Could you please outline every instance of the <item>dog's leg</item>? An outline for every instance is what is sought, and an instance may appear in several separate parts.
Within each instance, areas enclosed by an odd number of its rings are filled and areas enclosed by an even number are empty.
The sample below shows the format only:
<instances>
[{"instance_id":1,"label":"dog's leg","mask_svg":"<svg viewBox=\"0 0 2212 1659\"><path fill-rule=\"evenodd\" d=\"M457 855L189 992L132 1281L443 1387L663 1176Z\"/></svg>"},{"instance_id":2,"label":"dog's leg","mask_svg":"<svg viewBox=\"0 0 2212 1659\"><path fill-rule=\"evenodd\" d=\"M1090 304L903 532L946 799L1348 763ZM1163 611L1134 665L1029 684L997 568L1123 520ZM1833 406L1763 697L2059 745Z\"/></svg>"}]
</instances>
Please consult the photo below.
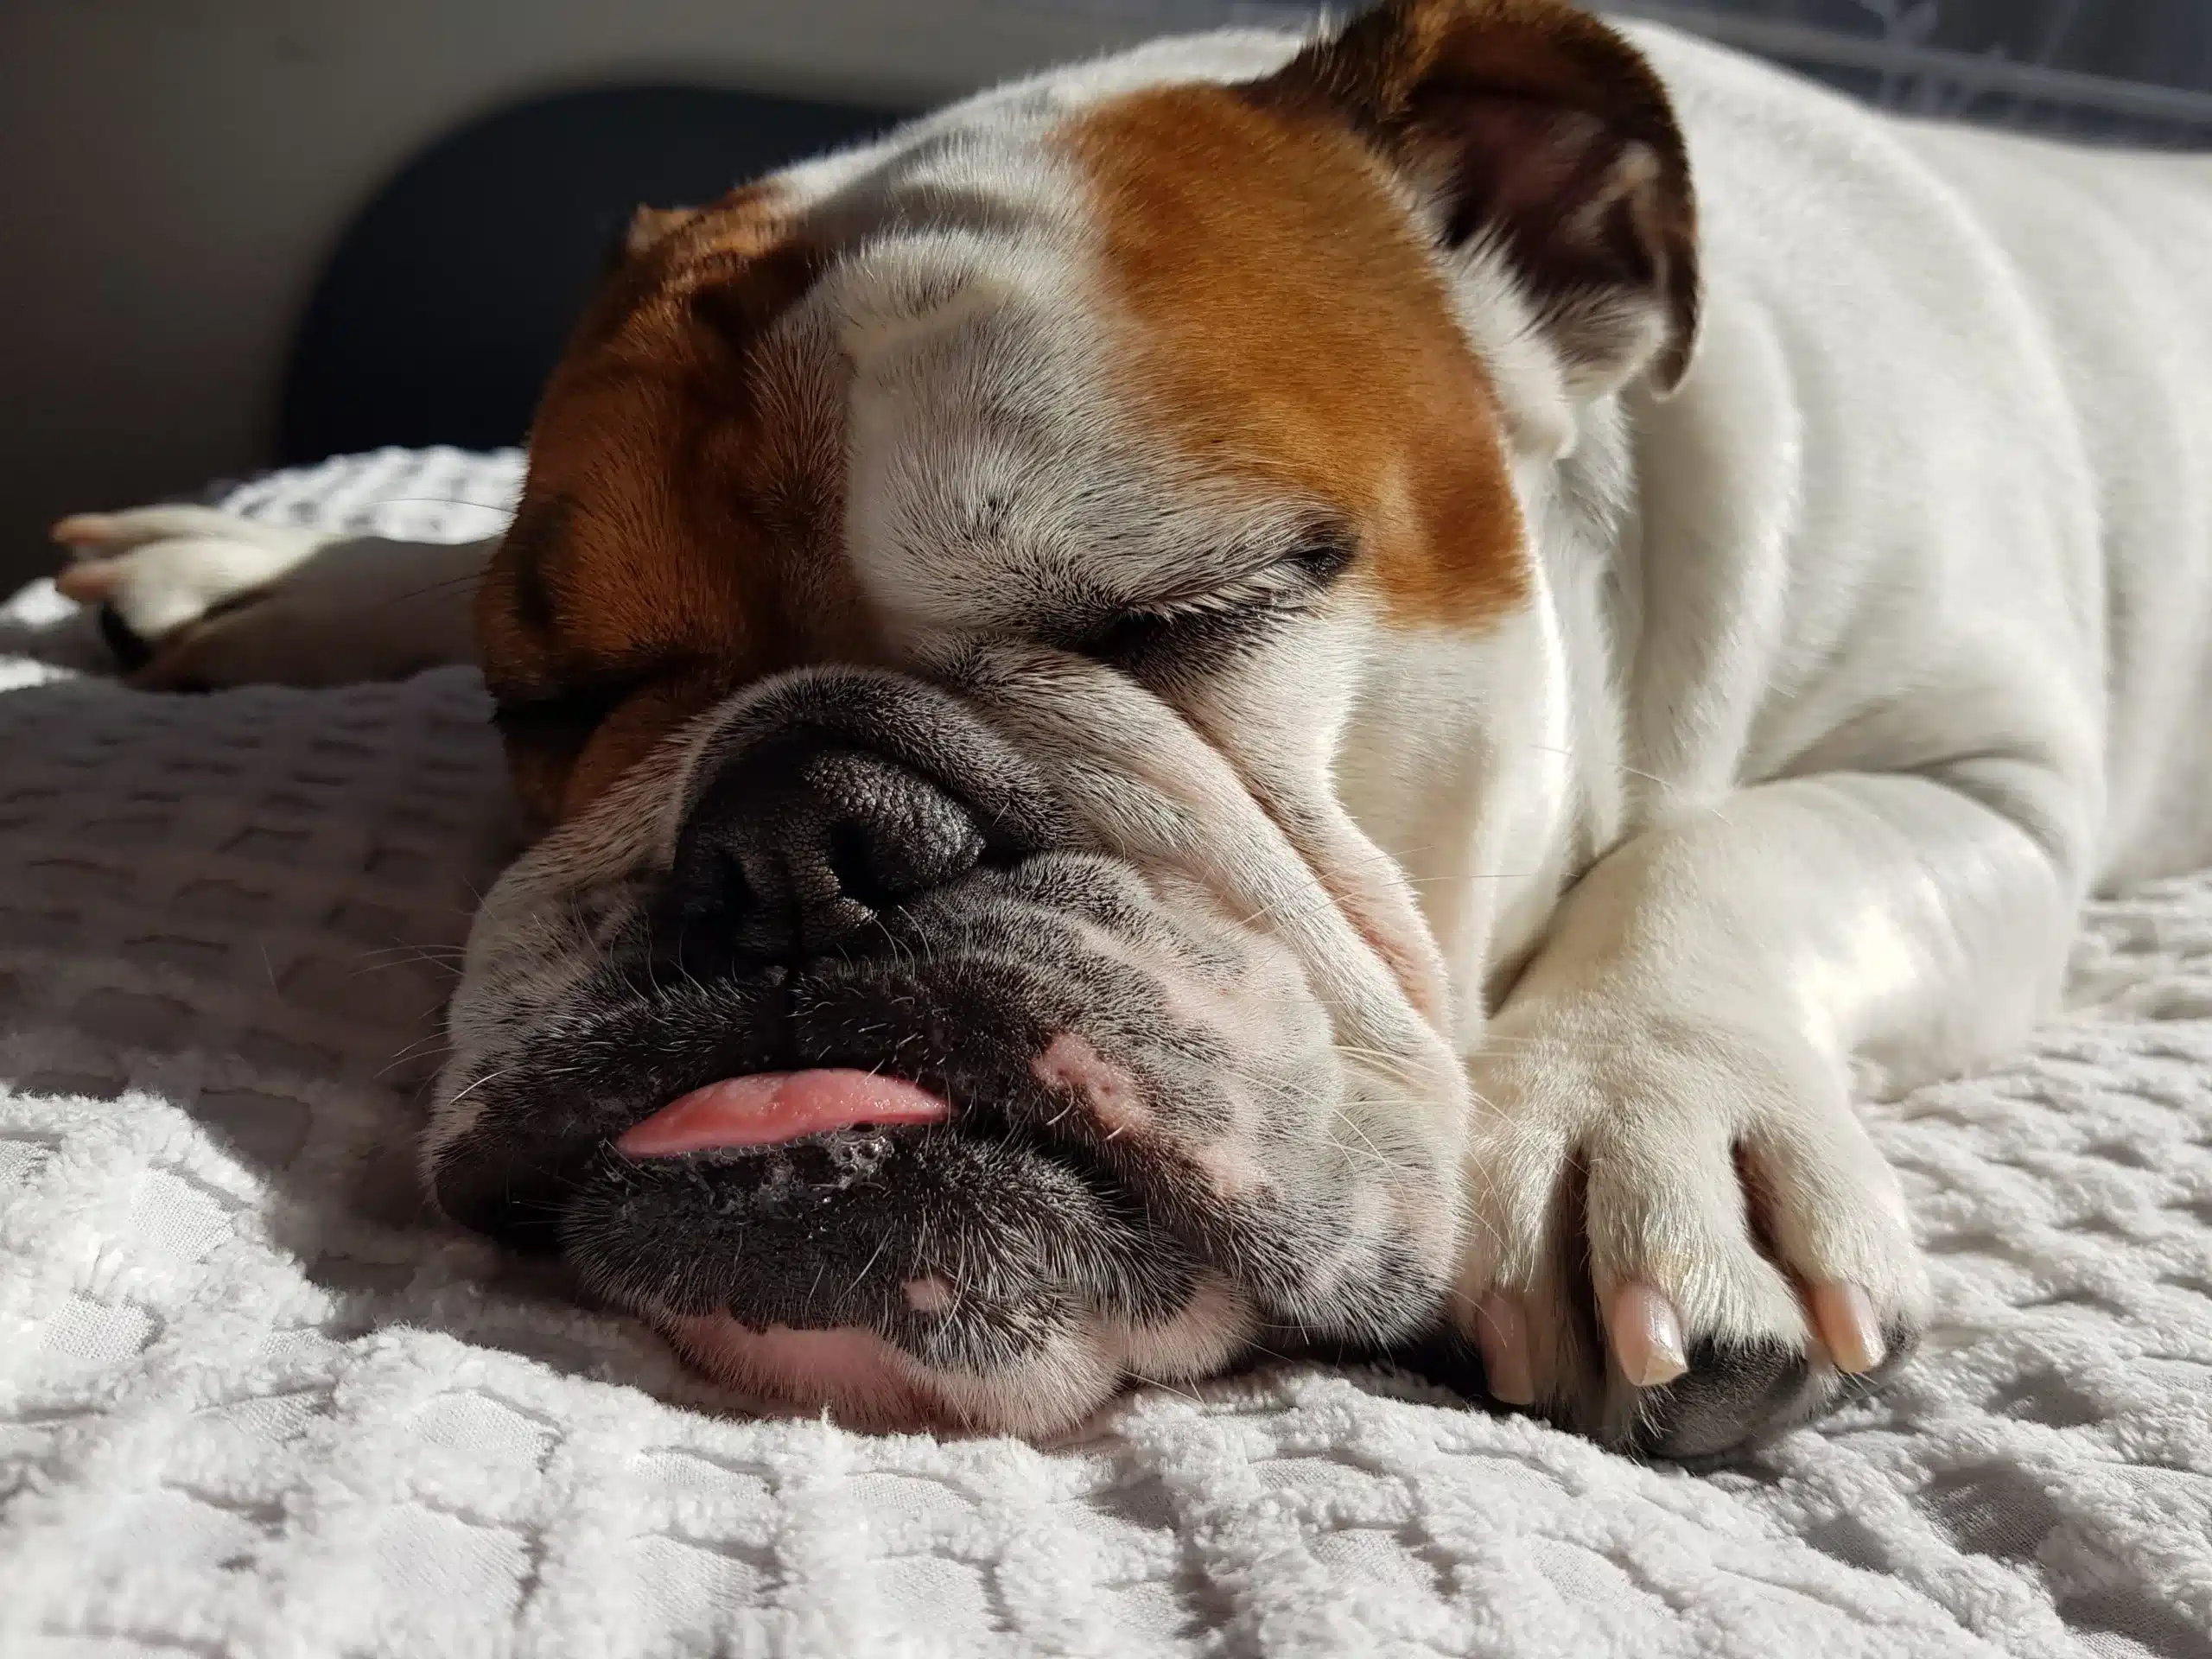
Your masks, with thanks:
<instances>
[{"instance_id":1,"label":"dog's leg","mask_svg":"<svg viewBox=\"0 0 2212 1659\"><path fill-rule=\"evenodd\" d=\"M74 560L56 579L63 594L103 608L103 628L133 684L156 690L269 683L312 686L400 677L429 667L474 661L472 611L474 588L495 543L428 543L344 535L267 524L196 506L165 506L65 518L53 531Z\"/></svg>"},{"instance_id":2,"label":"dog's leg","mask_svg":"<svg viewBox=\"0 0 2212 1659\"><path fill-rule=\"evenodd\" d=\"M1694 1457L1804 1417L1897 1362L1925 1321L1928 1291L1898 1183L1854 1113L1853 1063L1873 1062L1898 1084L1962 1067L2017 1043L2056 994L2078 899L2063 789L2039 770L1976 761L1950 778L1834 774L1761 785L1635 837L1599 863L1564 903L1551 938L1504 1001L1471 1068L1478 1116L1470 1157L1470 1224L1457 1312L1462 1332L1481 1342L1492 1392L1632 1448Z\"/></svg>"}]
</instances>

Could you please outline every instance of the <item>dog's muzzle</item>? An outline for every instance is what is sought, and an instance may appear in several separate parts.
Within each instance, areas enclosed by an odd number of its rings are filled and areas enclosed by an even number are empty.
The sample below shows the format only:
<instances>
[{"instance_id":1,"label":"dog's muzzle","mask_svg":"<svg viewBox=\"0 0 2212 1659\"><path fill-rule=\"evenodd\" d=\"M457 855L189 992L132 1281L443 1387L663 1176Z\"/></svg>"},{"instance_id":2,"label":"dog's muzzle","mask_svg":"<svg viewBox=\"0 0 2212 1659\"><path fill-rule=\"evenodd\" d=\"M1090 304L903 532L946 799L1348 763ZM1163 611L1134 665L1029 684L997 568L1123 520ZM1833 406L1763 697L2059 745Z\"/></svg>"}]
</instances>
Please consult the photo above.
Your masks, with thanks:
<instances>
[{"instance_id":1,"label":"dog's muzzle","mask_svg":"<svg viewBox=\"0 0 2212 1659\"><path fill-rule=\"evenodd\" d=\"M1389 1157L1342 1129L1351 1078L1294 953L1185 880L1140 870L1092 847L1043 779L954 697L916 681L829 672L752 702L707 743L665 866L639 872L556 996L471 1019L504 1032L448 1083L475 1103L464 1127L435 1143L431 1186L450 1216L524 1248L559 1250L593 1290L654 1320L696 1360L745 1388L864 1423L1050 1429L1079 1417L1126 1376L1184 1377L1215 1372L1252 1344L1384 1342L1423 1325L1440 1299L1449 1253L1435 1239L1450 1173Z\"/></svg>"}]
</instances>

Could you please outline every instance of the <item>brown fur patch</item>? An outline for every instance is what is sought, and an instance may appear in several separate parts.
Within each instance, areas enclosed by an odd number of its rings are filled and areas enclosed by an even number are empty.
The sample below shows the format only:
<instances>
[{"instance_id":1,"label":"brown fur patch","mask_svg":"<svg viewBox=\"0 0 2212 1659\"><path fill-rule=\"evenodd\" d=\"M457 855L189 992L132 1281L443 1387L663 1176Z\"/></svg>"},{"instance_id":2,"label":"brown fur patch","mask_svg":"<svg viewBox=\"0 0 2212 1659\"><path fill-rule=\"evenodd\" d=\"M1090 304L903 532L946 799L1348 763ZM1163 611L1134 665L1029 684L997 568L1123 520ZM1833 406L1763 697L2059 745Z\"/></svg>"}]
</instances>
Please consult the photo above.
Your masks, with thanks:
<instances>
[{"instance_id":1,"label":"brown fur patch","mask_svg":"<svg viewBox=\"0 0 2212 1659\"><path fill-rule=\"evenodd\" d=\"M517 783L527 804L552 818L573 815L690 715L741 683L824 655L866 658L865 621L835 546L842 493L842 411L830 391L805 385L806 364L773 344L772 326L804 296L822 267L819 254L791 235L772 194L756 187L656 226L656 237L613 274L579 326L543 396L532 431L522 505L478 593L481 658L493 694L517 712L506 723Z\"/></svg>"},{"instance_id":2,"label":"brown fur patch","mask_svg":"<svg viewBox=\"0 0 2212 1659\"><path fill-rule=\"evenodd\" d=\"M1451 316L1447 294L1410 221L1360 141L1342 125L1210 85L1139 92L1083 114L1064 137L1095 186L1114 301L1126 322L1131 402L1161 428L1161 439L1206 475L1302 494L1341 513L1357 529L1364 570L1395 621L1470 627L1521 601L1529 589L1523 524L1509 480L1499 412L1486 374Z\"/></svg>"}]
</instances>

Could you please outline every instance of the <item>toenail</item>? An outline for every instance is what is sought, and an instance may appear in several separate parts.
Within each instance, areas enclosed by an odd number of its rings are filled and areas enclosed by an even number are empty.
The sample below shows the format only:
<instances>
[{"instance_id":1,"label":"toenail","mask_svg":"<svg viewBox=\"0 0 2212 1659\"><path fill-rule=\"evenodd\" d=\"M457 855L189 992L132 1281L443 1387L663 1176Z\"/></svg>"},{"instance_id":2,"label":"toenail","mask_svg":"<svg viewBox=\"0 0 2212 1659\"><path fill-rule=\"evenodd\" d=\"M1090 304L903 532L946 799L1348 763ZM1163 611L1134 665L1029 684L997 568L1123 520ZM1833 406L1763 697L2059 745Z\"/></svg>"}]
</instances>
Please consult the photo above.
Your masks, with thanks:
<instances>
[{"instance_id":1,"label":"toenail","mask_svg":"<svg viewBox=\"0 0 2212 1659\"><path fill-rule=\"evenodd\" d=\"M1613 1296L1608 1325L1613 1353L1624 1377L1642 1389L1660 1386L1679 1378L1688 1369L1683 1338L1678 1315L1668 1300L1648 1286L1632 1283L1621 1287Z\"/></svg>"},{"instance_id":2,"label":"toenail","mask_svg":"<svg viewBox=\"0 0 2212 1659\"><path fill-rule=\"evenodd\" d=\"M1810 1298L1815 1326L1838 1370L1849 1374L1864 1374L1878 1369L1887 1356L1887 1346L1868 1294L1858 1285L1828 1281L1811 1287Z\"/></svg>"}]
</instances>

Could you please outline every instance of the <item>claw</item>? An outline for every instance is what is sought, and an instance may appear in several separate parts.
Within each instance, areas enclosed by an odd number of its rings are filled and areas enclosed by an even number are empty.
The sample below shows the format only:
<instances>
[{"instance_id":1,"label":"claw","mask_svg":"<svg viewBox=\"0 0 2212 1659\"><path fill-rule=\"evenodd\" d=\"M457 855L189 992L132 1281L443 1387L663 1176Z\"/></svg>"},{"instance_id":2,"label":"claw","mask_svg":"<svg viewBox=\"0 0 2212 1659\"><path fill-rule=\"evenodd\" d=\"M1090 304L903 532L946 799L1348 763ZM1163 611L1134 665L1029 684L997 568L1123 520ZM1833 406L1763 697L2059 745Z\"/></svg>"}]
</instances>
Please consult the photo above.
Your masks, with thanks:
<instances>
[{"instance_id":1,"label":"claw","mask_svg":"<svg viewBox=\"0 0 2212 1659\"><path fill-rule=\"evenodd\" d=\"M55 523L49 531L50 538L57 543L75 548L100 543L108 537L112 529L112 521L107 515L84 513L71 515Z\"/></svg>"},{"instance_id":2,"label":"claw","mask_svg":"<svg viewBox=\"0 0 2212 1659\"><path fill-rule=\"evenodd\" d=\"M1809 1297L1814 1322L1837 1369L1849 1375L1865 1375L1878 1369L1887 1356L1887 1344L1868 1294L1858 1285L1831 1282L1813 1286Z\"/></svg>"},{"instance_id":3,"label":"claw","mask_svg":"<svg viewBox=\"0 0 2212 1659\"><path fill-rule=\"evenodd\" d=\"M120 588L124 579L123 562L113 560L96 560L76 564L58 573L54 579L56 588L63 596L81 603L99 603L109 600Z\"/></svg>"},{"instance_id":4,"label":"claw","mask_svg":"<svg viewBox=\"0 0 2212 1659\"><path fill-rule=\"evenodd\" d=\"M1612 1299L1606 1323L1611 1348L1625 1379L1640 1388L1659 1387L1675 1381L1688 1369L1680 1319L1670 1302L1649 1287L1632 1283L1620 1287Z\"/></svg>"},{"instance_id":5,"label":"claw","mask_svg":"<svg viewBox=\"0 0 2212 1659\"><path fill-rule=\"evenodd\" d=\"M1518 1300L1505 1292L1496 1292L1485 1299L1478 1309L1477 1334L1484 1361L1485 1385L1490 1395L1503 1404L1519 1407L1531 1406L1536 1398L1526 1319Z\"/></svg>"}]
</instances>

